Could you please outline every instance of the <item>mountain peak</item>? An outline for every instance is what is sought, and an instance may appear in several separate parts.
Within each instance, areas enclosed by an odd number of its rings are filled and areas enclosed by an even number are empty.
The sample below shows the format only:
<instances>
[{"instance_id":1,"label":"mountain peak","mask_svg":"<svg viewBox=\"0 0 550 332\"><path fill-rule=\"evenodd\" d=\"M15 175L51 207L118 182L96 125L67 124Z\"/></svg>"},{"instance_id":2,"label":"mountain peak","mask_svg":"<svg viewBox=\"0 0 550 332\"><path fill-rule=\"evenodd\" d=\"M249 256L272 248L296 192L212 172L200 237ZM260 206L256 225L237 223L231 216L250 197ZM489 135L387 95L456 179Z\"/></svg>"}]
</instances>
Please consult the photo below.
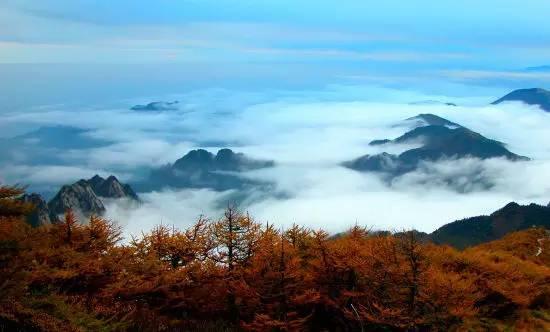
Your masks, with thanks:
<instances>
[{"instance_id":1,"label":"mountain peak","mask_svg":"<svg viewBox=\"0 0 550 332\"><path fill-rule=\"evenodd\" d=\"M416 127L432 125L441 126L446 126L454 128L457 127L462 127L458 124L450 121L434 114L428 113L424 113L407 119L404 121L410 122L414 122Z\"/></svg>"},{"instance_id":2,"label":"mountain peak","mask_svg":"<svg viewBox=\"0 0 550 332\"><path fill-rule=\"evenodd\" d=\"M129 185L120 183L116 177L112 175L105 179L97 174L88 180L82 179L70 185L64 185L52 200L48 203L48 207L51 213L56 216L64 214L66 210L70 208L79 212L81 216L86 217L93 214L100 215L105 212L105 207L101 198L129 198L135 200L139 199L137 195Z\"/></svg>"},{"instance_id":3,"label":"mountain peak","mask_svg":"<svg viewBox=\"0 0 550 332\"><path fill-rule=\"evenodd\" d=\"M536 105L540 107L544 111L550 112L550 91L546 90L542 88L528 88L526 89L521 89L515 90L495 101L492 104L496 105L504 102L513 101L522 102L529 105Z\"/></svg>"},{"instance_id":4,"label":"mountain peak","mask_svg":"<svg viewBox=\"0 0 550 332\"><path fill-rule=\"evenodd\" d=\"M110 175L105 181L112 182L118 182L118 180L114 175Z\"/></svg>"},{"instance_id":5,"label":"mountain peak","mask_svg":"<svg viewBox=\"0 0 550 332\"><path fill-rule=\"evenodd\" d=\"M155 101L149 103L145 105L136 105L131 108L131 110L144 111L170 111L170 110L174 111L179 109L179 102L177 101L169 102L159 101Z\"/></svg>"},{"instance_id":6,"label":"mountain peak","mask_svg":"<svg viewBox=\"0 0 550 332\"><path fill-rule=\"evenodd\" d=\"M139 200L137 195L129 185L123 184L113 175L111 175L105 179L97 175L86 181L90 184L93 190L98 196L106 198L129 198L135 200Z\"/></svg>"},{"instance_id":7,"label":"mountain peak","mask_svg":"<svg viewBox=\"0 0 550 332\"><path fill-rule=\"evenodd\" d=\"M201 149L198 149L190 151L181 158L175 161L173 165L174 168L179 169L199 168L202 169L209 168L213 168L213 165L215 156L207 150Z\"/></svg>"},{"instance_id":8,"label":"mountain peak","mask_svg":"<svg viewBox=\"0 0 550 332\"><path fill-rule=\"evenodd\" d=\"M435 161L446 158L461 158L472 157L483 159L502 157L512 161L528 160L528 158L517 155L507 150L504 144L498 141L489 139L458 124L432 114L422 114L404 120L422 122L411 130L393 140L374 140L369 145L383 145L389 143L421 143L422 146L408 150L397 156L385 153L377 155L366 155L345 163L344 166L360 171L367 171L386 172L392 176L398 176L416 169L421 162L428 161Z\"/></svg>"},{"instance_id":9,"label":"mountain peak","mask_svg":"<svg viewBox=\"0 0 550 332\"><path fill-rule=\"evenodd\" d=\"M275 162L268 160L258 160L247 157L245 154L226 148L218 150L215 155L207 150L201 149L192 150L173 163L160 168L152 170L148 180L139 187L148 190L167 187L178 188L209 188L217 190L224 190L240 188L246 185L251 185L254 181L241 176L237 173L273 166Z\"/></svg>"},{"instance_id":10,"label":"mountain peak","mask_svg":"<svg viewBox=\"0 0 550 332\"><path fill-rule=\"evenodd\" d=\"M217 153L216 158L222 159L234 156L235 154L231 149L227 148L222 148L224 149L220 149Z\"/></svg>"},{"instance_id":11,"label":"mountain peak","mask_svg":"<svg viewBox=\"0 0 550 332\"><path fill-rule=\"evenodd\" d=\"M105 212L105 208L102 202L94 191L90 183L86 180L82 179L71 185L64 185L52 200L48 203L48 207L51 213L56 216L63 215L67 209L72 209L85 217L93 214L100 215Z\"/></svg>"}]
</instances>

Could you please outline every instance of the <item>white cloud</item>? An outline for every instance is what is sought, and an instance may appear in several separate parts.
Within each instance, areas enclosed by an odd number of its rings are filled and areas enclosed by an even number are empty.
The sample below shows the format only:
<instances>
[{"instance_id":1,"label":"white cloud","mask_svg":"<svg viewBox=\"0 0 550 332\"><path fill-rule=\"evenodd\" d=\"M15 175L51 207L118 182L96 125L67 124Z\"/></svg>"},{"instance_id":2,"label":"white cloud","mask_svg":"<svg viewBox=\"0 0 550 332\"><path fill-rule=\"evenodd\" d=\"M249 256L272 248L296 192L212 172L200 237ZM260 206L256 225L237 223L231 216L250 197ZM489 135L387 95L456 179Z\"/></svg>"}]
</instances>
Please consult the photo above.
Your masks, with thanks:
<instances>
[{"instance_id":1,"label":"white cloud","mask_svg":"<svg viewBox=\"0 0 550 332\"><path fill-rule=\"evenodd\" d=\"M95 168L94 169L85 167L60 165L42 166L10 165L5 165L0 170L0 181L4 183L36 184L45 185L59 185L59 184L72 182L79 179L85 178L89 178L95 174L103 175L108 175L107 171Z\"/></svg>"},{"instance_id":2,"label":"white cloud","mask_svg":"<svg viewBox=\"0 0 550 332\"><path fill-rule=\"evenodd\" d=\"M413 227L427 232L456 219L492 212L510 201L546 203L550 200L550 185L544 181L550 174L550 147L544 143L550 141L550 115L537 108L518 104L491 106L476 106L408 105L417 100L449 99L444 96L427 96L412 92L384 90L373 87L333 87L326 90L294 92L269 91L262 95L243 93L244 103L238 91L223 93L217 90L190 93L179 99L190 108L183 112L147 113L116 109L91 109L80 111L59 109L9 115L4 118L9 125L58 123L78 125L83 124L94 130L91 134L97 137L112 138L116 143L106 147L67 153L66 160L76 163L66 168L11 166L11 174L34 181L51 183L64 181L69 177L89 177L99 169L127 176L133 168L149 164L158 165L179 158L190 149L206 141L218 141L220 146L236 144L235 149L256 158L275 159L277 167L247 173L249 177L273 181L278 191L288 194L286 198L266 197L262 191L251 195L247 208L256 219L287 225L296 222L316 228L322 227L332 231L340 231L355 223L381 228L399 229ZM445 161L426 164L418 170L395 181L390 187L376 175L355 172L339 166L341 162L363 155L382 152L381 148L367 145L373 139L394 138L405 132L406 128L393 126L397 122L420 113L433 113L465 126L488 137L505 142L512 152L534 158L531 162L514 163L498 159L482 161L476 160ZM214 218L220 215L219 203L231 198L230 193L219 193L206 190L185 190L142 194L143 205L134 210L114 203L110 205L109 216L124 223L130 232L149 228L161 221L183 227L191 223L202 213ZM488 178L493 184L489 189L469 184L470 178ZM445 179L463 185L467 193L458 193L450 187ZM411 147L398 146L388 152L397 153Z\"/></svg>"}]
</instances>

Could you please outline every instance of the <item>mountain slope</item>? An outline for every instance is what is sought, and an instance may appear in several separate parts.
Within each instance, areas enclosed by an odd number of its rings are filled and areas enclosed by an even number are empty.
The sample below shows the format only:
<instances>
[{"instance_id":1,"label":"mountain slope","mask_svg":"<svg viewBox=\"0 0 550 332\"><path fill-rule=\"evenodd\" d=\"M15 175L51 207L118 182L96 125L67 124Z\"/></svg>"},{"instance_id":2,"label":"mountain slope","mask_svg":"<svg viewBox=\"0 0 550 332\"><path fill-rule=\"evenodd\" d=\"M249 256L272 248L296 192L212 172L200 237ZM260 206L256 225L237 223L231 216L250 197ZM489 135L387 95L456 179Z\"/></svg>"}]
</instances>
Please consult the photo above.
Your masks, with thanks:
<instances>
[{"instance_id":1,"label":"mountain slope","mask_svg":"<svg viewBox=\"0 0 550 332\"><path fill-rule=\"evenodd\" d=\"M463 248L487 242L498 239L509 233L534 227L541 227L550 229L550 207L534 204L522 206L515 203L510 203L501 209L488 216L478 216L456 221L443 226L433 232L430 236L431 240L438 244L448 244L458 248Z\"/></svg>"},{"instance_id":2,"label":"mountain slope","mask_svg":"<svg viewBox=\"0 0 550 332\"><path fill-rule=\"evenodd\" d=\"M422 161L436 161L441 159L473 157L483 159L502 157L512 161L528 160L528 158L515 154L506 149L503 143L485 137L455 123L431 114L422 114L405 121L413 121L419 125L410 131L393 140L374 140L369 144L381 146L392 143L405 144L422 143L421 147L408 150L397 156L386 153L375 155L366 155L345 163L344 166L359 171L371 171L384 172L394 175L400 175L415 170Z\"/></svg>"},{"instance_id":3,"label":"mountain slope","mask_svg":"<svg viewBox=\"0 0 550 332\"><path fill-rule=\"evenodd\" d=\"M406 119L405 122L412 123L414 124L414 127L428 126L430 125L441 126L458 127L462 127L458 124L433 114L427 113L423 113L425 114L420 114L416 116L412 117Z\"/></svg>"},{"instance_id":4,"label":"mountain slope","mask_svg":"<svg viewBox=\"0 0 550 332\"><path fill-rule=\"evenodd\" d=\"M493 102L492 104L498 104L509 101L517 101L522 102L529 105L537 105L546 112L550 112L550 91L544 89L538 88L532 88L528 89L522 89L516 90Z\"/></svg>"}]
</instances>

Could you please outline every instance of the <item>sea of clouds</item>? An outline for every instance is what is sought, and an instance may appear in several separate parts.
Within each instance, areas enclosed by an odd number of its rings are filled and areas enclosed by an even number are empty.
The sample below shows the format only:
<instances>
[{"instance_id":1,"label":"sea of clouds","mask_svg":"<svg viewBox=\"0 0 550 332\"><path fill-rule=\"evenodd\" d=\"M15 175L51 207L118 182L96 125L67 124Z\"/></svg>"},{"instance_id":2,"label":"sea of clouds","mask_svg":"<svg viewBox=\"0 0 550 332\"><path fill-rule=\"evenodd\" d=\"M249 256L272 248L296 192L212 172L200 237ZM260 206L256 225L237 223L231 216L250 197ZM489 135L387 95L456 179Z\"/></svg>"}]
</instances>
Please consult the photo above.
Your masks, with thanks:
<instances>
[{"instance_id":1,"label":"sea of clouds","mask_svg":"<svg viewBox=\"0 0 550 332\"><path fill-rule=\"evenodd\" d=\"M85 135L110 141L109 145L80 149L51 151L61 157L57 164L43 164L29 156L3 163L0 167L0 182L29 184L31 188L52 188L97 174L103 175L114 174L126 182L136 181L147 173L148 167L157 167L176 160L194 148L203 147L215 153L218 148L228 147L254 158L275 160L276 167L248 172L242 176L274 182L275 195L250 191L242 207L258 220L277 224L283 228L295 223L336 232L357 224L379 229L414 228L429 232L446 223L466 217L490 213L510 202L548 204L550 197L550 115L535 107L519 104L489 105L497 96L457 98L375 87L332 86L319 91L234 91L219 89L195 91L179 95L157 96L125 101L127 107L100 105L76 109L61 105L42 106L22 112L1 114L0 128L21 128L21 133L41 126L60 124L90 129ZM422 113L432 113L462 125L487 137L504 142L512 152L531 158L529 162L512 162L500 159L480 161L475 159L449 160L424 164L416 171L396 179L390 184L377 174L356 172L341 166L342 162L367 154L380 153L382 148L367 145L372 139L395 138L409 130L401 121ZM192 223L201 215L218 218L224 205L230 203L234 193L200 189L139 193L143 203L137 206L121 201L109 201L107 216L121 223L128 234L137 234L161 223L183 227ZM142 112L128 110L132 105L157 100L180 100L180 111ZM411 104L423 100L437 100L455 103L459 106ZM412 146L392 146L387 152L398 153ZM491 180L490 189L478 184L480 178ZM464 190L457 190L446 179L459 183Z\"/></svg>"}]
</instances>

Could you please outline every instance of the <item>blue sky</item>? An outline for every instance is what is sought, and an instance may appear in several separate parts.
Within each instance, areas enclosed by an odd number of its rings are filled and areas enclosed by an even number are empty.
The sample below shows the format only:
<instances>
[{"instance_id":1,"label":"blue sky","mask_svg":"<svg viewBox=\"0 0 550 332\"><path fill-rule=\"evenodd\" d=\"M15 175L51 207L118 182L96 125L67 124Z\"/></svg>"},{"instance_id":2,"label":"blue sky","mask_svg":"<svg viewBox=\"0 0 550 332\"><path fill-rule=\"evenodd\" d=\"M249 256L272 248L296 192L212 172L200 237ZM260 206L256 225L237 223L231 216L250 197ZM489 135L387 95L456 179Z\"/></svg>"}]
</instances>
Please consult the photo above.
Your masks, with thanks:
<instances>
[{"instance_id":1,"label":"blue sky","mask_svg":"<svg viewBox=\"0 0 550 332\"><path fill-rule=\"evenodd\" d=\"M547 86L550 81L550 70L524 70L550 64L550 25L548 21L550 2L543 0L458 1L402 0L369 1L363 0L330 1L250 0L92 0L3 0L0 4L0 72L9 77L32 76L36 69L29 64L86 65L76 71L87 71L91 79L101 73L119 76L121 85L134 79L128 66L147 66L149 78L159 80L175 80L175 85L182 84L182 76L191 81L219 79L238 80L254 77L254 82L270 79L292 83L303 80L328 83L339 82L393 84L417 84L422 81L493 85L516 87L528 85ZM56 67L49 71L41 68L40 74L52 81L73 74L75 67ZM175 76L167 79L166 72Z\"/></svg>"},{"instance_id":2,"label":"blue sky","mask_svg":"<svg viewBox=\"0 0 550 332\"><path fill-rule=\"evenodd\" d=\"M350 0L346 1L228 0L149 1L141 0L67 0L5 0L0 4L2 53L0 62L64 63L191 62L195 61L232 62L320 62L397 63L412 66L442 68L478 68L504 69L530 67L545 64L550 54L550 27L547 22L550 3L544 0L456 1L370 1Z\"/></svg>"}]
</instances>

